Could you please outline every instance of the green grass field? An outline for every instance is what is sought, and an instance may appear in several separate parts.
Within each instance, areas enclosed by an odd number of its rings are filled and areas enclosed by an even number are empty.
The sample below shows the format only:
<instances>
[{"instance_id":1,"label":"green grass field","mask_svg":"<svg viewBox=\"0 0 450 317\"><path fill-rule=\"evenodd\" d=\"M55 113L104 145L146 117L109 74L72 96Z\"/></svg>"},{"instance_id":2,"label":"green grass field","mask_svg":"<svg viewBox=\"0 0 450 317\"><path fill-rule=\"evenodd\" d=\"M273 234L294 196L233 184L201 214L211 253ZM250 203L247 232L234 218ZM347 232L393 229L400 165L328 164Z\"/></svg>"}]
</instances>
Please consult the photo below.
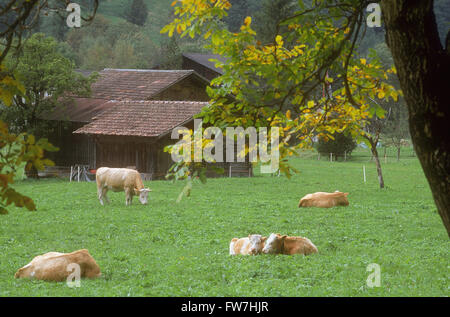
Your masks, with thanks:
<instances>
[{"instance_id":1,"label":"green grass field","mask_svg":"<svg viewBox=\"0 0 450 317\"><path fill-rule=\"evenodd\" d=\"M126 208L124 193L108 193L112 203L105 208L98 203L95 183L79 183L62 180L26 180L17 184L16 189L34 198L38 208L37 213L11 207L9 215L0 216L0 296L371 296L449 296L449 239L436 209L426 180L416 158L407 156L399 162L391 158L383 167L387 189L378 189L375 166L361 149L349 162L329 162L312 154L291 161L301 172L292 178L257 175L252 178L231 178L209 179L206 185L196 184L190 196L177 204L176 199L184 184L164 181L145 182L152 190L149 206L142 206L135 197L133 206ZM69 288L66 284L14 278L15 271L27 263L35 256L49 251L70 252L83 248L88 249L102 269L102 277L95 280L81 280L81 288ZM306 257L301 255L287 256L260 255L256 256L229 256L229 242L234 237L242 237L252 233L268 235L272 232L309 237L320 252ZM350 206L330 209L297 208L298 200L307 193L337 190L349 192ZM369 288L365 283L370 273L365 270L370 263L378 263L381 269L381 287ZM367 183L363 182L362 165L366 165Z\"/></svg>"}]
</instances>

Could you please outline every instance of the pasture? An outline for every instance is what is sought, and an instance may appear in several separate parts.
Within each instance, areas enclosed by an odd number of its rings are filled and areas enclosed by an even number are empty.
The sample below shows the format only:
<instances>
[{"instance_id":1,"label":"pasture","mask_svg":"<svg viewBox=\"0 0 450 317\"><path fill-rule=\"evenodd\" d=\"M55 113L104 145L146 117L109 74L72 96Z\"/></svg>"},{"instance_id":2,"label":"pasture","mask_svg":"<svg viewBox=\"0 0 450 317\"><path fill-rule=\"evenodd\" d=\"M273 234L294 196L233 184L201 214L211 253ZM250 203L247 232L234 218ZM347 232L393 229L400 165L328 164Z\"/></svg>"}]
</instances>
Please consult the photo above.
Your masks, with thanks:
<instances>
[{"instance_id":1,"label":"pasture","mask_svg":"<svg viewBox=\"0 0 450 317\"><path fill-rule=\"evenodd\" d=\"M291 178L257 175L252 178L231 178L209 179L205 185L197 183L189 197L176 204L176 199L184 184L164 181L144 182L151 190L148 206L141 205L135 196L132 206L125 207L125 193L109 193L111 205L101 206L96 196L96 183L80 183L54 179L26 180L16 184L15 188L34 199L39 211L33 212L11 207L8 215L0 217L0 296L296 296L449 296L449 239L437 211L418 160L413 157L404 157L399 163L392 159L386 164L382 163L387 188L379 190L375 167L360 149L349 162L330 162L309 154L291 160L300 173ZM87 248L102 269L102 277L95 280L81 280L81 288L70 288L64 283L14 279L14 273L36 255L51 251L71 252L82 248ZM308 237L318 247L319 253L310 256L294 255L229 256L229 243L232 238L257 233L268 236L271 232ZM337 190L349 193L350 206L327 209L297 207L299 199L307 193ZM370 273L365 270L370 263L378 263L381 269L381 287L369 288L365 282ZM362 164L366 165L367 183L363 183Z\"/></svg>"}]
</instances>

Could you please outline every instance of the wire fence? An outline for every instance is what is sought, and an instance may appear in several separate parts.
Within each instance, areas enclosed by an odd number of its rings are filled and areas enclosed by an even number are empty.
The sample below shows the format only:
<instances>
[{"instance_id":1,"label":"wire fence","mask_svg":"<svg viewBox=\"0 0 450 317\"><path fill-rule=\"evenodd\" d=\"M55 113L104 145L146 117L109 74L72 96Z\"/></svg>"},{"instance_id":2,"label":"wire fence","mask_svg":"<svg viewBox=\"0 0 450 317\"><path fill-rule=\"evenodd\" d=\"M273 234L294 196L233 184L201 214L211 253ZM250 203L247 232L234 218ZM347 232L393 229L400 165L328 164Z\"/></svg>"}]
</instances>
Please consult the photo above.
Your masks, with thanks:
<instances>
[{"instance_id":1,"label":"wire fence","mask_svg":"<svg viewBox=\"0 0 450 317\"><path fill-rule=\"evenodd\" d=\"M337 161L341 162L350 161L354 162L357 161L373 161L374 158L369 148L365 148L358 146L359 147L350 153L345 152L340 154L332 153L319 153L316 151L305 151L300 153L300 158L311 159L316 159L322 161L328 161L332 162ZM417 158L413 147L401 147L399 152L396 147L380 147L377 148L379 160L386 163L389 162L394 162L403 160Z\"/></svg>"}]
</instances>

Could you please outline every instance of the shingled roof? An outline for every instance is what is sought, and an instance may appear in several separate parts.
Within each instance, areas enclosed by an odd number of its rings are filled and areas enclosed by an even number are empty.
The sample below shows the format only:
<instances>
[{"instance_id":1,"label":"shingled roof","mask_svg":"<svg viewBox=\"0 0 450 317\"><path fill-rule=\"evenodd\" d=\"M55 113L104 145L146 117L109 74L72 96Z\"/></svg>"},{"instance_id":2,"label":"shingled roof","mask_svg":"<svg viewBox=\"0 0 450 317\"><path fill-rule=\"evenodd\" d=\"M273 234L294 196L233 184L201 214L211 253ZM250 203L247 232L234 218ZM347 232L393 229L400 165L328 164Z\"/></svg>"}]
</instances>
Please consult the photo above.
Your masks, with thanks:
<instances>
[{"instance_id":1,"label":"shingled roof","mask_svg":"<svg viewBox=\"0 0 450 317\"><path fill-rule=\"evenodd\" d=\"M193 116L199 113L203 107L207 106L208 102L178 101L129 101L119 101L116 100L108 102L109 110L93 118L92 122L80 128L72 133L98 135L126 136L155 137L165 134L174 128L183 124L191 120Z\"/></svg>"},{"instance_id":2,"label":"shingled roof","mask_svg":"<svg viewBox=\"0 0 450 317\"><path fill-rule=\"evenodd\" d=\"M44 115L43 119L50 120L67 120L75 122L91 122L94 116L108 109L112 105L107 101L114 100L147 100L189 76L194 76L198 79L207 82L207 80L202 77L193 70L153 70L131 69L111 69L107 68L99 72L99 78L91 86L92 93L89 98L73 96L58 107Z\"/></svg>"},{"instance_id":3,"label":"shingled roof","mask_svg":"<svg viewBox=\"0 0 450 317\"><path fill-rule=\"evenodd\" d=\"M192 70L150 70L128 69L111 69L107 68L99 72L100 76L96 82L92 84L92 94L91 98L99 98L111 100L122 100L126 99L137 100L145 100L181 80L195 72Z\"/></svg>"},{"instance_id":4,"label":"shingled roof","mask_svg":"<svg viewBox=\"0 0 450 317\"><path fill-rule=\"evenodd\" d=\"M84 98L78 97L76 98L72 98L65 101L59 106L52 110L44 113L40 118L47 120L66 120L76 122L82 122L87 123L91 122L93 117L99 114L108 109L111 105L107 100L103 99L89 98Z\"/></svg>"}]
</instances>

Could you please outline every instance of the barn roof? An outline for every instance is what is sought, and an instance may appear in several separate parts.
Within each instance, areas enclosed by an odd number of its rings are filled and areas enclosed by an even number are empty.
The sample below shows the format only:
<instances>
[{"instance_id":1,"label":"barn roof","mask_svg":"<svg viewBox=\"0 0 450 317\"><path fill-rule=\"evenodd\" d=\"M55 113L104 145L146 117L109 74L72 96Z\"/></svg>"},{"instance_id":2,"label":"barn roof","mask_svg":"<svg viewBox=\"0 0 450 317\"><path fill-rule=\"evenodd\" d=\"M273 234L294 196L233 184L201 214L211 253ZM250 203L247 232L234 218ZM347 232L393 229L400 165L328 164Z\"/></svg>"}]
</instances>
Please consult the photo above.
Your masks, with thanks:
<instances>
[{"instance_id":1,"label":"barn roof","mask_svg":"<svg viewBox=\"0 0 450 317\"><path fill-rule=\"evenodd\" d=\"M78 97L74 98L70 98L61 105L57 107L53 110L49 112L44 113L42 118L48 120L64 120L76 122L82 122L86 123L91 122L93 117L101 113L111 107L111 105L108 100L95 98L83 98Z\"/></svg>"},{"instance_id":2,"label":"barn roof","mask_svg":"<svg viewBox=\"0 0 450 317\"><path fill-rule=\"evenodd\" d=\"M214 71L218 73L219 74L223 74L224 72L222 68L219 68L215 66L215 62L211 62L210 59L216 59L222 62L224 62L227 60L218 54L213 54L191 53L182 53L183 57L187 58Z\"/></svg>"},{"instance_id":3,"label":"barn roof","mask_svg":"<svg viewBox=\"0 0 450 317\"><path fill-rule=\"evenodd\" d=\"M150 100L133 101L129 100L125 101L120 101L115 100L107 102L110 109L93 118L92 122L80 128L72 133L96 135L128 136L155 137L165 134L174 128L192 120L193 116L199 113L203 107L207 106L208 102L180 101L162 101Z\"/></svg>"},{"instance_id":4,"label":"barn roof","mask_svg":"<svg viewBox=\"0 0 450 317\"><path fill-rule=\"evenodd\" d=\"M188 76L194 74L194 70L153 70L131 69L113 69L107 68L99 72L100 76L96 82L92 84L92 94L91 98L101 98L111 100L122 100L126 99L137 100L143 100L147 99Z\"/></svg>"},{"instance_id":5,"label":"barn roof","mask_svg":"<svg viewBox=\"0 0 450 317\"><path fill-rule=\"evenodd\" d=\"M90 97L81 97L73 96L50 113L46 113L43 119L50 120L66 120L76 122L91 122L94 116L111 107L110 100L147 100L182 80L190 76L194 76L201 81L209 82L193 70L158 70L136 69L113 69L107 68L99 72L99 78L91 86L92 93Z\"/></svg>"}]
</instances>

